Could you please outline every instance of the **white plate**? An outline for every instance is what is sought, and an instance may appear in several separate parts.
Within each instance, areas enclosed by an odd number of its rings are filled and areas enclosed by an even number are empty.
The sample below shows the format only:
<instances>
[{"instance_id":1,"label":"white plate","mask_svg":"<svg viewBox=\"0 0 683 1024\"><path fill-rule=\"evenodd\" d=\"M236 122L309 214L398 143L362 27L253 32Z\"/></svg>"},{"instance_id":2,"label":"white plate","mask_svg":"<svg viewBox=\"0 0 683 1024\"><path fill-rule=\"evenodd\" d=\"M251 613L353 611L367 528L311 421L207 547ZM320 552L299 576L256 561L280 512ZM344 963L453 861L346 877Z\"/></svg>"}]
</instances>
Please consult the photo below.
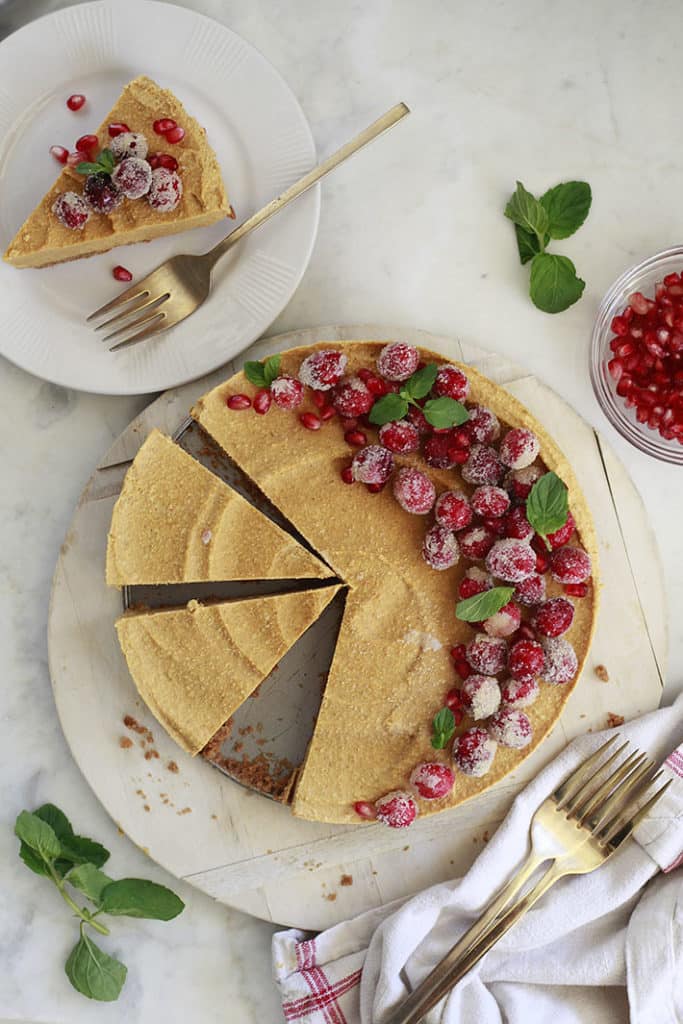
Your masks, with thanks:
<instances>
[{"instance_id":1,"label":"white plate","mask_svg":"<svg viewBox=\"0 0 683 1024\"><path fill-rule=\"evenodd\" d=\"M3 252L23 220L53 182L60 168L47 151L52 143L72 147L79 136L99 125L126 82L143 72L174 92L204 127L217 154L238 224L315 164L315 148L308 123L292 91L267 60L228 28L186 9L148 0L102 0L61 10L26 26L0 43L0 247ZM18 270L0 261L0 353L35 375L68 387L107 394L133 394L163 390L202 376L245 348L266 329L288 302L308 265L317 229L320 199L318 185L228 254L215 270L213 294L197 313L165 335L114 354L85 323L85 316L111 298L121 288L110 272L120 262L139 278L175 252L203 252L227 233L229 222L41 270ZM65 100L74 91L86 94L87 104L78 114L67 110Z\"/></svg>"}]
</instances>

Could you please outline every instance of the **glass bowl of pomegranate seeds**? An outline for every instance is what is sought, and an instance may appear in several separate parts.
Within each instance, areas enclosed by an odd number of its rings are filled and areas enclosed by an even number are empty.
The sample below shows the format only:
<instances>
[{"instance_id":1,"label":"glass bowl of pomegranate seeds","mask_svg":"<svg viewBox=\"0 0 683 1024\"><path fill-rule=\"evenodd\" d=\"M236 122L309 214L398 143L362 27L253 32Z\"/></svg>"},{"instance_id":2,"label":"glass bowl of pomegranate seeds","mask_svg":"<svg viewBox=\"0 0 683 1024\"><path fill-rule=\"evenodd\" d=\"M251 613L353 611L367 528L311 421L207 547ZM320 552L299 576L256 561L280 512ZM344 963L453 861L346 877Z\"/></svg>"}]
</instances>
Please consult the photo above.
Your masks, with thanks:
<instances>
[{"instance_id":1,"label":"glass bowl of pomegranate seeds","mask_svg":"<svg viewBox=\"0 0 683 1024\"><path fill-rule=\"evenodd\" d=\"M667 462L683 465L683 245L659 253L628 270L612 285L601 303L592 335L591 378L595 393L602 410L615 428L641 451Z\"/></svg>"}]
</instances>

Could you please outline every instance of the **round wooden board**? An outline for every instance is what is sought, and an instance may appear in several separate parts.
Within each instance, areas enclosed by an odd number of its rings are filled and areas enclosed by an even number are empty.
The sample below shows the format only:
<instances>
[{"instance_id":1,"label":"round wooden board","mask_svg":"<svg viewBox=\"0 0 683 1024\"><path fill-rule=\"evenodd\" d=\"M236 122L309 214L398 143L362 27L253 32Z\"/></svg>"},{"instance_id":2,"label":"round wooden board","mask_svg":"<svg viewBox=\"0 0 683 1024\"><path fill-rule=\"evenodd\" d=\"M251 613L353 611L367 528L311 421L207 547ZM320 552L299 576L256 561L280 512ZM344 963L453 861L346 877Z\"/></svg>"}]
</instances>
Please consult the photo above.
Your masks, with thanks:
<instances>
[{"instance_id":1,"label":"round wooden board","mask_svg":"<svg viewBox=\"0 0 683 1024\"><path fill-rule=\"evenodd\" d=\"M96 469L79 502L56 568L49 617L49 659L57 710L73 755L99 799L128 836L162 866L226 904L267 920L314 930L462 873L503 817L517 791L576 734L605 727L609 712L630 718L659 706L666 655L666 613L662 575L657 550L642 503L626 472L601 437L551 390L501 357L427 332L379 325L306 329L262 340L211 376L161 395L121 435ZM520 399L543 423L570 458L594 515L600 544L604 589L599 624L588 664L558 724L541 747L514 772L469 805L417 822L406 834L379 827L328 826L294 819L288 809L236 784L201 759L191 759L173 743L139 699L118 646L112 624L121 611L121 596L104 583L104 554L111 511L129 463L152 426L173 434L196 398L235 371L247 359L318 340L389 339L399 337L474 366ZM158 758L146 756L137 736L122 725L127 713L152 730ZM600 663L608 668L609 682L601 682L592 670ZM135 739L132 747L120 746L121 736Z\"/></svg>"}]
</instances>

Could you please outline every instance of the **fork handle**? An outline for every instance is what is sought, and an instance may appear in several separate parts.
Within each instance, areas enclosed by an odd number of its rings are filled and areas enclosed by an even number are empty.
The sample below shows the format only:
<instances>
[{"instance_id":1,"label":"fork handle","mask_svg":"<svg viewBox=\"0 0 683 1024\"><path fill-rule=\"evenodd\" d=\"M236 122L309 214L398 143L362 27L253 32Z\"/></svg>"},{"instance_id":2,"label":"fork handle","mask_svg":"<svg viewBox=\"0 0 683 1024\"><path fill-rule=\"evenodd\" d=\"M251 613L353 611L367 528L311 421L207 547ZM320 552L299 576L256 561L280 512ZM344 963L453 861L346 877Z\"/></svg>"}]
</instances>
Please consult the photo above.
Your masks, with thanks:
<instances>
[{"instance_id":1,"label":"fork handle","mask_svg":"<svg viewBox=\"0 0 683 1024\"><path fill-rule=\"evenodd\" d=\"M351 156L381 134L395 125L410 112L406 104L401 101L330 156L298 180L285 191L245 221L204 256L213 257L213 264L245 236L265 222Z\"/></svg>"}]
</instances>

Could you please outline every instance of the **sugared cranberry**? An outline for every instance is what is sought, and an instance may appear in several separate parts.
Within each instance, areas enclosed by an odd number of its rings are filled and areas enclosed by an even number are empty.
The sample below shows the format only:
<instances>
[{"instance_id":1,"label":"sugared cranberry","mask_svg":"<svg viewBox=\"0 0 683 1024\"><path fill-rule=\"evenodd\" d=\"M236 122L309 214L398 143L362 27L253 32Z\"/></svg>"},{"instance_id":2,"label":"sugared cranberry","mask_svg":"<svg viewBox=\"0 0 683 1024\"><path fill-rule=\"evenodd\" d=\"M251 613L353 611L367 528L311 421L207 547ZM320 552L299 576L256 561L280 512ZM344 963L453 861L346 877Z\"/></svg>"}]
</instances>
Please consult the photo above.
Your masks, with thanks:
<instances>
[{"instance_id":1,"label":"sugared cranberry","mask_svg":"<svg viewBox=\"0 0 683 1024\"><path fill-rule=\"evenodd\" d=\"M513 428L507 432L500 445L500 459L505 465L514 470L519 470L529 467L539 455L540 447L537 437L533 432L525 428Z\"/></svg>"},{"instance_id":2,"label":"sugared cranberry","mask_svg":"<svg viewBox=\"0 0 683 1024\"><path fill-rule=\"evenodd\" d=\"M515 633L519 627L521 622L521 613L520 609L514 602L510 601L498 611L483 621L483 628L486 633L495 637L508 637Z\"/></svg>"},{"instance_id":3,"label":"sugared cranberry","mask_svg":"<svg viewBox=\"0 0 683 1024\"><path fill-rule=\"evenodd\" d=\"M577 584L585 582L591 575L592 569L590 556L581 548L571 547L563 547L553 552L550 558L550 570L553 578L563 584Z\"/></svg>"},{"instance_id":4,"label":"sugared cranberry","mask_svg":"<svg viewBox=\"0 0 683 1024\"><path fill-rule=\"evenodd\" d=\"M466 647L466 659L473 670L484 675L496 675L506 669L508 646L504 639L490 636L485 633L478 633Z\"/></svg>"},{"instance_id":5,"label":"sugared cranberry","mask_svg":"<svg viewBox=\"0 0 683 1024\"><path fill-rule=\"evenodd\" d=\"M270 390L273 402L281 409L292 410L298 407L303 401L304 388L300 381L284 373L273 380L270 386Z\"/></svg>"},{"instance_id":6,"label":"sugared cranberry","mask_svg":"<svg viewBox=\"0 0 683 1024\"><path fill-rule=\"evenodd\" d=\"M367 801L358 801L354 803L354 809L361 818L368 820L373 820L377 817L376 812L375 805Z\"/></svg>"},{"instance_id":7,"label":"sugared cranberry","mask_svg":"<svg viewBox=\"0 0 683 1024\"><path fill-rule=\"evenodd\" d=\"M575 522L571 512L568 512L565 524L557 530L552 533L547 535L547 539L553 549L559 548L567 544L571 537L575 529Z\"/></svg>"},{"instance_id":8,"label":"sugared cranberry","mask_svg":"<svg viewBox=\"0 0 683 1024\"><path fill-rule=\"evenodd\" d=\"M522 749L530 743L532 738L532 729L530 721L525 712L506 706L496 713L489 722L489 729L492 737L503 746L515 749Z\"/></svg>"},{"instance_id":9,"label":"sugared cranberry","mask_svg":"<svg viewBox=\"0 0 683 1024\"><path fill-rule=\"evenodd\" d=\"M52 206L52 211L60 222L66 227L72 230L82 230L89 219L89 207L81 196L73 192L66 192L58 194Z\"/></svg>"},{"instance_id":10,"label":"sugared cranberry","mask_svg":"<svg viewBox=\"0 0 683 1024\"><path fill-rule=\"evenodd\" d=\"M108 125L108 134L110 138L114 138L122 134L130 132L129 126L122 122L113 122Z\"/></svg>"},{"instance_id":11,"label":"sugared cranberry","mask_svg":"<svg viewBox=\"0 0 683 1024\"><path fill-rule=\"evenodd\" d=\"M504 536L529 541L534 536L534 530L528 521L524 505L515 505L504 518Z\"/></svg>"},{"instance_id":12,"label":"sugared cranberry","mask_svg":"<svg viewBox=\"0 0 683 1024\"><path fill-rule=\"evenodd\" d=\"M178 144L185 138L185 129L180 126L177 126L164 133L167 141L172 144Z\"/></svg>"},{"instance_id":13,"label":"sugared cranberry","mask_svg":"<svg viewBox=\"0 0 683 1024\"><path fill-rule=\"evenodd\" d=\"M316 431L320 429L322 425L321 419L313 413L308 412L300 414L299 419L302 425L307 429L312 431Z\"/></svg>"},{"instance_id":14,"label":"sugared cranberry","mask_svg":"<svg viewBox=\"0 0 683 1024\"><path fill-rule=\"evenodd\" d=\"M406 417L411 424L417 429L420 434L430 434L433 428L426 419L421 409L415 406L411 405L408 410Z\"/></svg>"},{"instance_id":15,"label":"sugared cranberry","mask_svg":"<svg viewBox=\"0 0 683 1024\"><path fill-rule=\"evenodd\" d=\"M352 467L349 465L342 468L340 474L342 481L346 484L352 484L355 482L354 480Z\"/></svg>"},{"instance_id":16,"label":"sugared cranberry","mask_svg":"<svg viewBox=\"0 0 683 1024\"><path fill-rule=\"evenodd\" d=\"M466 528L471 523L473 516L472 508L466 495L460 491L446 491L439 495L435 507L435 518L437 523L456 531Z\"/></svg>"},{"instance_id":17,"label":"sugared cranberry","mask_svg":"<svg viewBox=\"0 0 683 1024\"><path fill-rule=\"evenodd\" d=\"M50 153L59 163L64 164L66 163L70 152L63 146L54 145L49 148Z\"/></svg>"},{"instance_id":18,"label":"sugared cranberry","mask_svg":"<svg viewBox=\"0 0 683 1024\"><path fill-rule=\"evenodd\" d=\"M113 182L125 197L133 200L141 198L149 192L152 181L152 169L148 162L136 157L126 157L114 169L111 176Z\"/></svg>"},{"instance_id":19,"label":"sugared cranberry","mask_svg":"<svg viewBox=\"0 0 683 1024\"><path fill-rule=\"evenodd\" d=\"M486 567L491 574L501 580L508 583L518 583L534 573L536 565L536 555L528 543L513 538L505 538L495 542L486 558Z\"/></svg>"},{"instance_id":20,"label":"sugared cranberry","mask_svg":"<svg viewBox=\"0 0 683 1024\"><path fill-rule=\"evenodd\" d=\"M485 558L491 549L496 540L496 535L489 529L485 526L475 526L465 532L460 534L459 538L462 554L469 559L480 560Z\"/></svg>"},{"instance_id":21,"label":"sugared cranberry","mask_svg":"<svg viewBox=\"0 0 683 1024\"><path fill-rule=\"evenodd\" d=\"M472 509L480 516L487 518L497 518L503 516L507 511L510 505L510 499L508 493L500 487L485 485L476 488L471 497Z\"/></svg>"},{"instance_id":22,"label":"sugared cranberry","mask_svg":"<svg viewBox=\"0 0 683 1024\"><path fill-rule=\"evenodd\" d=\"M500 705L501 697L499 685L495 677L479 674L472 674L464 681L461 692L463 704L471 717L475 720L481 720L489 717L497 711Z\"/></svg>"},{"instance_id":23,"label":"sugared cranberry","mask_svg":"<svg viewBox=\"0 0 683 1024\"><path fill-rule=\"evenodd\" d=\"M479 486L484 485L497 485L503 473L503 467L495 449L485 445L474 445L471 449L467 460L462 468L462 477L468 483Z\"/></svg>"},{"instance_id":24,"label":"sugared cranberry","mask_svg":"<svg viewBox=\"0 0 683 1024\"><path fill-rule=\"evenodd\" d=\"M545 578L536 572L515 585L514 598L523 605L531 607L541 603L545 598L546 591Z\"/></svg>"},{"instance_id":25,"label":"sugared cranberry","mask_svg":"<svg viewBox=\"0 0 683 1024\"><path fill-rule=\"evenodd\" d=\"M447 795L452 789L454 782L454 775L452 771L447 765L436 762L423 762L414 769L410 776L410 784L421 798L428 800L439 799Z\"/></svg>"},{"instance_id":26,"label":"sugared cranberry","mask_svg":"<svg viewBox=\"0 0 683 1024\"><path fill-rule=\"evenodd\" d=\"M98 147L98 139L96 135L92 134L86 134L78 138L75 144L75 149L79 152L83 153L89 156L93 154L93 151Z\"/></svg>"},{"instance_id":27,"label":"sugared cranberry","mask_svg":"<svg viewBox=\"0 0 683 1024\"><path fill-rule=\"evenodd\" d=\"M524 469L511 471L507 476L504 483L506 488L514 500L521 501L525 501L530 493L533 486L543 474L543 470L539 466L533 465Z\"/></svg>"},{"instance_id":28,"label":"sugared cranberry","mask_svg":"<svg viewBox=\"0 0 683 1024\"><path fill-rule=\"evenodd\" d=\"M347 443L355 447L364 447L367 443L367 436L363 431L356 429L345 431L344 438Z\"/></svg>"},{"instance_id":29,"label":"sugared cranberry","mask_svg":"<svg viewBox=\"0 0 683 1024\"><path fill-rule=\"evenodd\" d=\"M352 376L342 380L333 388L332 403L338 414L343 417L359 417L369 412L374 402L374 397L363 382L358 376Z\"/></svg>"},{"instance_id":30,"label":"sugared cranberry","mask_svg":"<svg viewBox=\"0 0 683 1024\"><path fill-rule=\"evenodd\" d=\"M511 679L501 684L501 703L503 707L511 707L517 709L521 709L531 705L538 697L540 693L540 688L535 678L522 680Z\"/></svg>"},{"instance_id":31,"label":"sugared cranberry","mask_svg":"<svg viewBox=\"0 0 683 1024\"><path fill-rule=\"evenodd\" d=\"M555 638L565 633L571 626L574 616L574 607L571 602L562 597L556 597L543 602L535 611L532 621L533 625L537 632L543 636Z\"/></svg>"},{"instance_id":32,"label":"sugared cranberry","mask_svg":"<svg viewBox=\"0 0 683 1024\"><path fill-rule=\"evenodd\" d=\"M393 342L386 345L381 351L377 360L377 368L382 377L391 381L403 381L410 377L418 368L419 360L419 353L414 347L402 342Z\"/></svg>"},{"instance_id":33,"label":"sugared cranberry","mask_svg":"<svg viewBox=\"0 0 683 1024\"><path fill-rule=\"evenodd\" d=\"M385 423L379 430L379 439L382 444L394 453L401 454L417 451L419 447L419 432L413 424L405 420Z\"/></svg>"},{"instance_id":34,"label":"sugared cranberry","mask_svg":"<svg viewBox=\"0 0 683 1024\"><path fill-rule=\"evenodd\" d=\"M378 445L368 445L355 453L352 462L354 479L363 483L384 485L388 480L393 470L394 462L392 453L382 446Z\"/></svg>"},{"instance_id":35,"label":"sugared cranberry","mask_svg":"<svg viewBox=\"0 0 683 1024\"><path fill-rule=\"evenodd\" d=\"M253 400L253 407L255 412L260 415L265 415L269 410L272 402L270 391L267 389L259 389L256 393Z\"/></svg>"},{"instance_id":36,"label":"sugared cranberry","mask_svg":"<svg viewBox=\"0 0 683 1024\"><path fill-rule=\"evenodd\" d=\"M433 507L436 497L435 486L426 474L414 468L405 467L400 469L393 482L393 493L400 506L407 512L420 515L428 513Z\"/></svg>"},{"instance_id":37,"label":"sugared cranberry","mask_svg":"<svg viewBox=\"0 0 683 1024\"><path fill-rule=\"evenodd\" d=\"M422 550L422 555L425 561L433 568L439 571L443 571L452 567L458 562L460 553L457 539L452 531L437 524L431 527L427 532L424 539Z\"/></svg>"},{"instance_id":38,"label":"sugared cranberry","mask_svg":"<svg viewBox=\"0 0 683 1024\"><path fill-rule=\"evenodd\" d=\"M467 570L458 587L458 596L460 600L464 600L477 594L485 592L493 587L493 581L490 575L476 566L471 566Z\"/></svg>"},{"instance_id":39,"label":"sugared cranberry","mask_svg":"<svg viewBox=\"0 0 683 1024\"><path fill-rule=\"evenodd\" d=\"M448 469L456 465L455 450L451 443L449 433L434 433L426 438L423 449L425 460L428 464L434 468L443 469Z\"/></svg>"},{"instance_id":40,"label":"sugared cranberry","mask_svg":"<svg viewBox=\"0 0 683 1024\"><path fill-rule=\"evenodd\" d=\"M225 405L232 410L243 410L251 407L251 399L245 394L236 394L228 397Z\"/></svg>"},{"instance_id":41,"label":"sugared cranberry","mask_svg":"<svg viewBox=\"0 0 683 1024\"><path fill-rule=\"evenodd\" d=\"M474 443L489 445L499 437L500 433L500 424L495 414L489 408L482 406L474 406L469 411L469 419L466 426Z\"/></svg>"},{"instance_id":42,"label":"sugared cranberry","mask_svg":"<svg viewBox=\"0 0 683 1024\"><path fill-rule=\"evenodd\" d=\"M86 97L82 94L71 94L66 101L67 108L74 112L82 109L86 101Z\"/></svg>"},{"instance_id":43,"label":"sugared cranberry","mask_svg":"<svg viewBox=\"0 0 683 1024\"><path fill-rule=\"evenodd\" d=\"M124 282L128 282L132 281L133 277L132 273L126 268L121 265L116 265L112 271L113 276L117 281Z\"/></svg>"},{"instance_id":44,"label":"sugared cranberry","mask_svg":"<svg viewBox=\"0 0 683 1024\"><path fill-rule=\"evenodd\" d=\"M402 791L393 791L378 799L375 804L376 819L391 828L405 828L411 825L418 813L417 805L411 795Z\"/></svg>"},{"instance_id":45,"label":"sugared cranberry","mask_svg":"<svg viewBox=\"0 0 683 1024\"><path fill-rule=\"evenodd\" d=\"M578 669L578 660L572 645L564 638L544 638L540 641L544 652L544 666L541 674L543 679L549 683L557 685L566 683L573 679Z\"/></svg>"},{"instance_id":46,"label":"sugared cranberry","mask_svg":"<svg viewBox=\"0 0 683 1024\"><path fill-rule=\"evenodd\" d=\"M86 179L83 192L84 197L91 209L99 213L108 214L119 206L123 200L123 196L108 174L101 172L89 175Z\"/></svg>"},{"instance_id":47,"label":"sugared cranberry","mask_svg":"<svg viewBox=\"0 0 683 1024\"><path fill-rule=\"evenodd\" d=\"M156 134L164 135L173 129L177 127L176 121L170 118L159 118L153 122L153 129Z\"/></svg>"},{"instance_id":48,"label":"sugared cranberry","mask_svg":"<svg viewBox=\"0 0 683 1024\"><path fill-rule=\"evenodd\" d=\"M299 369L299 379L304 385L319 391L328 391L342 380L347 363L347 357L343 353L333 350L317 350L304 359Z\"/></svg>"},{"instance_id":49,"label":"sugared cranberry","mask_svg":"<svg viewBox=\"0 0 683 1024\"><path fill-rule=\"evenodd\" d=\"M510 650L508 660L508 668L513 679L521 682L533 679L540 675L544 664L544 654L540 643L532 640L522 639L513 644Z\"/></svg>"},{"instance_id":50,"label":"sugared cranberry","mask_svg":"<svg viewBox=\"0 0 683 1024\"><path fill-rule=\"evenodd\" d=\"M159 167L152 171L152 181L147 197L149 205L158 212L163 213L171 212L178 206L183 194L183 187L182 182L178 174L163 167Z\"/></svg>"},{"instance_id":51,"label":"sugared cranberry","mask_svg":"<svg viewBox=\"0 0 683 1024\"><path fill-rule=\"evenodd\" d=\"M469 389L469 382L467 377L463 371L458 367L453 365L446 365L439 368L434 385L433 390L436 395L449 397L458 401L463 402L467 396Z\"/></svg>"},{"instance_id":52,"label":"sugared cranberry","mask_svg":"<svg viewBox=\"0 0 683 1024\"><path fill-rule=\"evenodd\" d=\"M465 774L475 777L481 777L489 771L497 749L497 743L486 730L480 727L475 727L466 731L456 738L453 745L453 760L457 767Z\"/></svg>"}]
</instances>

